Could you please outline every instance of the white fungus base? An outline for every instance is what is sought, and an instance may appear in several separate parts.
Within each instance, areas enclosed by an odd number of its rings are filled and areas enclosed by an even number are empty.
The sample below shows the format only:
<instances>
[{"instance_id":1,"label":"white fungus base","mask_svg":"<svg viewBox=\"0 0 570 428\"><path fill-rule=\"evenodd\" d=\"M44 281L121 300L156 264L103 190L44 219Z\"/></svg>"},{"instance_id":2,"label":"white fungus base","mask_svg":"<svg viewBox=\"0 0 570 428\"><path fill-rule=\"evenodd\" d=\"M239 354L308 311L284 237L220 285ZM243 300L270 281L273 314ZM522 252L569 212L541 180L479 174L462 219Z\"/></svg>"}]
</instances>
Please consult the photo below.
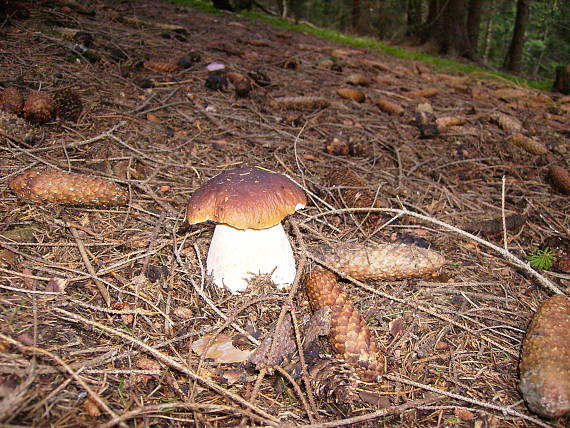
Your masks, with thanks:
<instances>
[{"instance_id":1,"label":"white fungus base","mask_svg":"<svg viewBox=\"0 0 570 428\"><path fill-rule=\"evenodd\" d=\"M281 289L291 285L295 277L296 271L295 262L292 249L286 234L281 224L262 230L241 230L219 223L215 228L209 249L206 263L207 273L213 277L213 282L220 288L224 287L236 294L246 289L248 284L247 280L255 275L272 273L271 280Z\"/></svg>"}]
</instances>

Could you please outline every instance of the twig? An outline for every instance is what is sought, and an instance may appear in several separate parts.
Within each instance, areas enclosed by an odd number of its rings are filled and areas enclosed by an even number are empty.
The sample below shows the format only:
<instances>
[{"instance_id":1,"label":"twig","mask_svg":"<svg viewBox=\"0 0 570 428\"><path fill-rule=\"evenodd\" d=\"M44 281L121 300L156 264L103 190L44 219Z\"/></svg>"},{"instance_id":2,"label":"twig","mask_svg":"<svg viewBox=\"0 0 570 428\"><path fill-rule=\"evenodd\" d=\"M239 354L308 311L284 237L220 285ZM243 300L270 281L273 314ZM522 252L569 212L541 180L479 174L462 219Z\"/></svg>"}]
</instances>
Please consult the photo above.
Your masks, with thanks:
<instances>
[{"instance_id":1,"label":"twig","mask_svg":"<svg viewBox=\"0 0 570 428\"><path fill-rule=\"evenodd\" d=\"M342 208L320 213L314 215L303 221L306 222L318 217L337 214L345 212L360 211L389 212L404 215L409 215L440 226L447 229L464 236L485 246L492 249L503 256L514 265L524 270L532 276L545 287L557 294L564 294L558 287L547 278L536 271L527 263L525 263L508 251L479 237L439 220L429 216L420 214L406 209L372 208Z\"/></svg>"},{"instance_id":2,"label":"twig","mask_svg":"<svg viewBox=\"0 0 570 428\"><path fill-rule=\"evenodd\" d=\"M319 428L338 427L347 426L373 420L382 417L394 414L399 414L407 410L416 408L439 401L444 397L441 396L434 397L430 397L413 401L410 401L400 405L386 408L378 411L363 415L334 421L325 423L302 425L299 428Z\"/></svg>"},{"instance_id":3,"label":"twig","mask_svg":"<svg viewBox=\"0 0 570 428\"><path fill-rule=\"evenodd\" d=\"M110 428L119 423L128 420L158 412L179 409L185 409L197 411L201 413L221 413L241 415L246 415L250 418L262 423L266 423L265 419L258 416L254 413L246 410L229 406L187 402L181 403L170 402L156 405L142 406L125 413L104 424L100 425L99 428Z\"/></svg>"},{"instance_id":4,"label":"twig","mask_svg":"<svg viewBox=\"0 0 570 428\"><path fill-rule=\"evenodd\" d=\"M81 256L89 273L93 276L94 283L108 306L110 306L111 302L110 296L108 291L103 283L97 278L97 274L90 261L87 252L79 235L76 229L68 223L66 225L69 229L73 236L76 242Z\"/></svg>"},{"instance_id":5,"label":"twig","mask_svg":"<svg viewBox=\"0 0 570 428\"><path fill-rule=\"evenodd\" d=\"M55 308L54 311L60 313L65 319L74 321L97 328L107 333L112 336L116 336L136 346L171 368L185 374L190 378L202 384L223 396L248 408L259 415L266 419L264 422L272 426L280 426L278 419L258 407L253 405L241 397L219 386L215 383L208 379L203 378L169 356L163 353L141 341L120 331L110 328L105 325L59 308Z\"/></svg>"},{"instance_id":6,"label":"twig","mask_svg":"<svg viewBox=\"0 0 570 428\"><path fill-rule=\"evenodd\" d=\"M534 423L541 427L550 428L553 426L548 424L547 424L536 418L523 414L509 406L502 406L467 397L462 395L440 389L413 381L394 375L385 375L383 377L392 381L401 383L449 397L454 399L463 401L482 407L496 410L504 414L508 414Z\"/></svg>"},{"instance_id":7,"label":"twig","mask_svg":"<svg viewBox=\"0 0 570 428\"><path fill-rule=\"evenodd\" d=\"M328 264L322 260L309 253L308 252L308 257L351 282L368 291L388 299L394 301L413 307L413 308L429 314L453 325L489 343L516 358L519 356L518 353L477 332L462 324L442 314L440 314L424 306L408 300L396 297L368 285L347 275L341 271Z\"/></svg>"},{"instance_id":8,"label":"twig","mask_svg":"<svg viewBox=\"0 0 570 428\"><path fill-rule=\"evenodd\" d=\"M40 354L44 355L52 359L74 378L78 384L82 387L97 404L101 408L114 418L118 415L111 409L101 397L97 394L83 381L76 372L71 369L60 357L46 350L32 346L26 346L8 336L0 333L0 338L9 343L15 346L25 353ZM73 316L74 315L60 309L55 309L55 311L60 311ZM127 424L121 423L122 427L127 428Z\"/></svg>"}]
</instances>

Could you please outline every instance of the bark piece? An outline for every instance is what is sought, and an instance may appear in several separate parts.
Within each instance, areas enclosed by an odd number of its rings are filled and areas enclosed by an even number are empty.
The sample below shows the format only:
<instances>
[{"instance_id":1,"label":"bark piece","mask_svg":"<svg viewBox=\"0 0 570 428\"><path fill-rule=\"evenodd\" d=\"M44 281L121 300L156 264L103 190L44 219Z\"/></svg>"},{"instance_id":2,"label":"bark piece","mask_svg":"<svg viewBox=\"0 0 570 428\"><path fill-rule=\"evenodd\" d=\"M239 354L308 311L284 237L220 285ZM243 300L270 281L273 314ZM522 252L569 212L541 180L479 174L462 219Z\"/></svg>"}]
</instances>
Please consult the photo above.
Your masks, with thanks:
<instances>
[{"instance_id":1,"label":"bark piece","mask_svg":"<svg viewBox=\"0 0 570 428\"><path fill-rule=\"evenodd\" d=\"M248 359L248 361L254 364L258 370L264 369L269 369L274 366L279 366L284 360L289 358L297 349L293 333L293 328L291 315L287 314L280 326L279 330L275 329L265 337L259 347L252 352Z\"/></svg>"},{"instance_id":2,"label":"bark piece","mask_svg":"<svg viewBox=\"0 0 570 428\"><path fill-rule=\"evenodd\" d=\"M437 272L445 262L445 258L435 251L418 247L414 245L398 244L370 244L347 244L334 247L323 245L316 250L315 254L319 259L343 273L360 280L396 280L423 276Z\"/></svg>"},{"instance_id":3,"label":"bark piece","mask_svg":"<svg viewBox=\"0 0 570 428\"><path fill-rule=\"evenodd\" d=\"M529 325L523 344L520 366L520 380L519 387L528 406L532 411L542 416L551 418L562 416L570 412L570 299L563 295L555 295L547 300L539 309Z\"/></svg>"},{"instance_id":4,"label":"bark piece","mask_svg":"<svg viewBox=\"0 0 570 428\"><path fill-rule=\"evenodd\" d=\"M570 66L558 66L556 69L556 79L554 84L553 89L554 90L564 94L570 94Z\"/></svg>"},{"instance_id":5,"label":"bark piece","mask_svg":"<svg viewBox=\"0 0 570 428\"><path fill-rule=\"evenodd\" d=\"M8 184L11 189L20 197L36 203L57 203L75 205L123 205L127 203L128 193L124 188L108 180L94 176L71 173L50 169L31 169L11 179Z\"/></svg>"},{"instance_id":6,"label":"bark piece","mask_svg":"<svg viewBox=\"0 0 570 428\"><path fill-rule=\"evenodd\" d=\"M337 282L336 274L318 267L305 275L304 281L311 306L315 311L327 306L331 309L331 322L329 340L335 351L350 364L355 367L362 380L369 382L376 381L384 370L385 359L379 350L374 337L357 310Z\"/></svg>"}]
</instances>

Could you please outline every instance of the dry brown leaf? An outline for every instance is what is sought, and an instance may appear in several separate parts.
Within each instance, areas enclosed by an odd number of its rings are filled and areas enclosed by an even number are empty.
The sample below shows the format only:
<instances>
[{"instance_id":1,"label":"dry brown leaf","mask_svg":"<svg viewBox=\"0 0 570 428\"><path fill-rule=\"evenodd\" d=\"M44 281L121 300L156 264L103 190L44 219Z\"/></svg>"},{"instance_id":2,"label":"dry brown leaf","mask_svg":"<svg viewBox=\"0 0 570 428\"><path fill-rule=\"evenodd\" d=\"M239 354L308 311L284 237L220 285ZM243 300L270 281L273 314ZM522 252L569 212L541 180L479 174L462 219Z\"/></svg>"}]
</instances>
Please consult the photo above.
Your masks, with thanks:
<instances>
[{"instance_id":1,"label":"dry brown leaf","mask_svg":"<svg viewBox=\"0 0 570 428\"><path fill-rule=\"evenodd\" d=\"M187 320L192 319L194 315L192 310L189 308L183 306L179 306L175 308L173 312L175 316L183 320Z\"/></svg>"},{"instance_id":2,"label":"dry brown leaf","mask_svg":"<svg viewBox=\"0 0 570 428\"><path fill-rule=\"evenodd\" d=\"M454 413L456 417L465 421L470 421L474 419L475 419L475 417L474 413L469 410L462 408L454 408Z\"/></svg>"},{"instance_id":3,"label":"dry brown leaf","mask_svg":"<svg viewBox=\"0 0 570 428\"><path fill-rule=\"evenodd\" d=\"M136 362L136 367L142 370L156 371L160 371L161 370L161 366L159 362L154 359L152 359L148 357L140 357Z\"/></svg>"},{"instance_id":4,"label":"dry brown leaf","mask_svg":"<svg viewBox=\"0 0 570 428\"><path fill-rule=\"evenodd\" d=\"M233 336L222 334L218 335L214 340L209 343L213 335L211 333L192 343L192 350L198 355L212 359L217 363L233 363L246 361L248 359L252 352L251 350L240 350L233 345Z\"/></svg>"},{"instance_id":5,"label":"dry brown leaf","mask_svg":"<svg viewBox=\"0 0 570 428\"><path fill-rule=\"evenodd\" d=\"M149 122L158 123L162 122L161 121L161 119L156 115L152 113L147 113L146 117Z\"/></svg>"},{"instance_id":6,"label":"dry brown leaf","mask_svg":"<svg viewBox=\"0 0 570 428\"><path fill-rule=\"evenodd\" d=\"M84 405L84 407L88 415L94 418L100 417L101 413L101 412L98 406L95 401L94 401L89 397L85 400Z\"/></svg>"}]
</instances>

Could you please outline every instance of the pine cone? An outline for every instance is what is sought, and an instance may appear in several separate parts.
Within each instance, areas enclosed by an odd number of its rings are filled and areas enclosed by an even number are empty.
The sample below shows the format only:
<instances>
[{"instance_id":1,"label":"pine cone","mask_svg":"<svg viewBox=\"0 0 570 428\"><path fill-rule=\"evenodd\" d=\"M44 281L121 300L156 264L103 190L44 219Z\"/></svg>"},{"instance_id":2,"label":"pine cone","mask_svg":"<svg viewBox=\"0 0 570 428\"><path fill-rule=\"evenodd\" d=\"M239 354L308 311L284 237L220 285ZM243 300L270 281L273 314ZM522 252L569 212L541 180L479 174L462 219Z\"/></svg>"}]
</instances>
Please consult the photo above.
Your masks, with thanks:
<instances>
[{"instance_id":1,"label":"pine cone","mask_svg":"<svg viewBox=\"0 0 570 428\"><path fill-rule=\"evenodd\" d=\"M341 245L334 247L322 245L315 253L319 259L343 273L360 280L396 280L423 276L435 272L441 268L445 262L445 258L436 252L413 245L399 244L365 244Z\"/></svg>"},{"instance_id":2,"label":"pine cone","mask_svg":"<svg viewBox=\"0 0 570 428\"><path fill-rule=\"evenodd\" d=\"M36 91L30 93L25 101L23 108L23 114L24 118L33 123L41 124L52 120L54 115L54 107L52 99L45 93Z\"/></svg>"},{"instance_id":3,"label":"pine cone","mask_svg":"<svg viewBox=\"0 0 570 428\"><path fill-rule=\"evenodd\" d=\"M154 61L150 60L144 62L144 67L152 71L166 73L180 71L180 66L176 63L172 62Z\"/></svg>"},{"instance_id":4,"label":"pine cone","mask_svg":"<svg viewBox=\"0 0 570 428\"><path fill-rule=\"evenodd\" d=\"M346 361L357 369L362 380L369 382L375 381L383 373L385 359L378 349L375 339L365 322L361 318L359 313L337 282L335 274L327 270L317 268L305 275L304 281L311 306L315 311L325 306L331 307L331 322L329 340L336 352L340 354Z\"/></svg>"},{"instance_id":5,"label":"pine cone","mask_svg":"<svg viewBox=\"0 0 570 428\"><path fill-rule=\"evenodd\" d=\"M528 152L532 154L539 155L543 155L549 152L547 147L542 143L524 135L520 133L512 135L512 142L516 145L522 148Z\"/></svg>"},{"instance_id":6,"label":"pine cone","mask_svg":"<svg viewBox=\"0 0 570 428\"><path fill-rule=\"evenodd\" d=\"M76 92L70 89L63 89L54 93L53 97L54 101L55 110L57 114L61 119L76 122L81 114L83 107L80 97Z\"/></svg>"},{"instance_id":7,"label":"pine cone","mask_svg":"<svg viewBox=\"0 0 570 428\"><path fill-rule=\"evenodd\" d=\"M552 165L549 170L550 177L554 186L564 194L570 195L570 172L566 169L560 166L556 165Z\"/></svg>"},{"instance_id":8,"label":"pine cone","mask_svg":"<svg viewBox=\"0 0 570 428\"><path fill-rule=\"evenodd\" d=\"M324 402L334 402L338 404L349 404L353 402L356 397L358 378L353 367L344 361L328 356L320 356L308 364L308 374L316 397Z\"/></svg>"},{"instance_id":9,"label":"pine cone","mask_svg":"<svg viewBox=\"0 0 570 428\"><path fill-rule=\"evenodd\" d=\"M124 188L110 181L98 177L65 172L51 169L31 169L11 179L8 184L11 189L20 197L38 203L59 203L73 205L123 205L127 203L128 193Z\"/></svg>"},{"instance_id":10,"label":"pine cone","mask_svg":"<svg viewBox=\"0 0 570 428\"><path fill-rule=\"evenodd\" d=\"M520 133L523 129L522 125L519 120L511 116L501 113L497 112L491 116L491 120L498 124L500 128L511 133Z\"/></svg>"},{"instance_id":11,"label":"pine cone","mask_svg":"<svg viewBox=\"0 0 570 428\"><path fill-rule=\"evenodd\" d=\"M23 98L20 92L17 88L13 87L9 87L0 92L0 108L6 112L17 115L21 114L24 102L23 103Z\"/></svg>"},{"instance_id":12,"label":"pine cone","mask_svg":"<svg viewBox=\"0 0 570 428\"><path fill-rule=\"evenodd\" d=\"M339 96L346 99L350 99L360 103L364 102L366 98L365 93L357 89L349 88L340 88L336 90L336 92Z\"/></svg>"}]
</instances>

